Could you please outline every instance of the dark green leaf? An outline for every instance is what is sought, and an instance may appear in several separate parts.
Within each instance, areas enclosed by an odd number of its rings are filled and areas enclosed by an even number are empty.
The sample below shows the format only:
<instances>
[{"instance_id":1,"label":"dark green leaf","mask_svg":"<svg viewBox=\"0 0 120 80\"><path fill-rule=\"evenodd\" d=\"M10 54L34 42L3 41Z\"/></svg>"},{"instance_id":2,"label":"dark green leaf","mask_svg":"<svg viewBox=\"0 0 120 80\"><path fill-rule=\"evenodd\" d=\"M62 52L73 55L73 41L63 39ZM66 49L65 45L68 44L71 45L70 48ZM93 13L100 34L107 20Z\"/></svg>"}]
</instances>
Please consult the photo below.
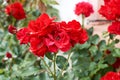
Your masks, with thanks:
<instances>
[{"instance_id":1,"label":"dark green leaf","mask_svg":"<svg viewBox=\"0 0 120 80\"><path fill-rule=\"evenodd\" d=\"M109 34L110 39L113 39L115 35L113 34Z\"/></svg>"},{"instance_id":2,"label":"dark green leaf","mask_svg":"<svg viewBox=\"0 0 120 80\"><path fill-rule=\"evenodd\" d=\"M106 60L109 64L113 64L116 60L115 56L114 58L111 54L109 55L105 58L105 62Z\"/></svg>"},{"instance_id":3,"label":"dark green leaf","mask_svg":"<svg viewBox=\"0 0 120 80\"><path fill-rule=\"evenodd\" d=\"M53 54L49 52L45 55L48 59L52 60L53 58Z\"/></svg>"},{"instance_id":4,"label":"dark green leaf","mask_svg":"<svg viewBox=\"0 0 120 80\"><path fill-rule=\"evenodd\" d=\"M98 48L99 46L100 51L102 51L106 50L106 41L105 40L101 40L99 43Z\"/></svg>"},{"instance_id":5,"label":"dark green leaf","mask_svg":"<svg viewBox=\"0 0 120 80\"><path fill-rule=\"evenodd\" d=\"M89 36L91 36L93 33L93 29L94 31L93 27L89 28L87 31Z\"/></svg>"},{"instance_id":6,"label":"dark green leaf","mask_svg":"<svg viewBox=\"0 0 120 80\"><path fill-rule=\"evenodd\" d=\"M66 70L69 66L68 60L64 57L62 56L57 56L56 63L59 68L63 70Z\"/></svg>"}]
</instances>

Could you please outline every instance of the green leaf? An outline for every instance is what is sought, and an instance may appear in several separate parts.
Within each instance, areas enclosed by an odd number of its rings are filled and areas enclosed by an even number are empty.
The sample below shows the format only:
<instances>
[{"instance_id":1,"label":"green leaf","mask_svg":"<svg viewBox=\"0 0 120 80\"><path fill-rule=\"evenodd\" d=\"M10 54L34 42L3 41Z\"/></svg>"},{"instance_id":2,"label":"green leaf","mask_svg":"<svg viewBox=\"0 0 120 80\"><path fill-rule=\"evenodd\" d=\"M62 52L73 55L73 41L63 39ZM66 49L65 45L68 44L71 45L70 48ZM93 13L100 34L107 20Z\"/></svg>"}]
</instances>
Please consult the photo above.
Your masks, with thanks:
<instances>
[{"instance_id":1,"label":"green leaf","mask_svg":"<svg viewBox=\"0 0 120 80\"><path fill-rule=\"evenodd\" d=\"M48 59L52 60L53 58L53 54L49 52L45 55Z\"/></svg>"},{"instance_id":2,"label":"green leaf","mask_svg":"<svg viewBox=\"0 0 120 80\"><path fill-rule=\"evenodd\" d=\"M97 50L98 50L97 46L93 46L89 48L89 50L92 56L95 56L97 54Z\"/></svg>"},{"instance_id":3,"label":"green leaf","mask_svg":"<svg viewBox=\"0 0 120 80\"><path fill-rule=\"evenodd\" d=\"M88 42L87 42L83 44L80 44L79 48L82 49L86 49L90 47L90 43Z\"/></svg>"},{"instance_id":4,"label":"green leaf","mask_svg":"<svg viewBox=\"0 0 120 80\"><path fill-rule=\"evenodd\" d=\"M0 73L1 75L4 71L4 69L0 69Z\"/></svg>"},{"instance_id":5,"label":"green leaf","mask_svg":"<svg viewBox=\"0 0 120 80\"><path fill-rule=\"evenodd\" d=\"M114 39L115 35L113 34L109 34L110 39Z\"/></svg>"},{"instance_id":6,"label":"green leaf","mask_svg":"<svg viewBox=\"0 0 120 80\"><path fill-rule=\"evenodd\" d=\"M87 31L89 36L91 36L93 33L93 29L94 31L93 27L89 28Z\"/></svg>"},{"instance_id":7,"label":"green leaf","mask_svg":"<svg viewBox=\"0 0 120 80\"><path fill-rule=\"evenodd\" d=\"M98 46L101 52L102 51L106 50L106 41L105 40L101 40L99 43L99 46Z\"/></svg>"},{"instance_id":8,"label":"green leaf","mask_svg":"<svg viewBox=\"0 0 120 80\"><path fill-rule=\"evenodd\" d=\"M51 5L50 4L54 5L58 5L58 2L55 0L42 0L43 3L47 5Z\"/></svg>"},{"instance_id":9,"label":"green leaf","mask_svg":"<svg viewBox=\"0 0 120 80\"><path fill-rule=\"evenodd\" d=\"M103 52L99 51L97 51L97 53L94 57L94 61L99 61L103 56Z\"/></svg>"},{"instance_id":10,"label":"green leaf","mask_svg":"<svg viewBox=\"0 0 120 80\"><path fill-rule=\"evenodd\" d=\"M38 70L40 69L33 67L28 68L27 70L23 71L22 72L21 76L23 77L27 77L32 75L36 75L36 74L46 71L44 70Z\"/></svg>"},{"instance_id":11,"label":"green leaf","mask_svg":"<svg viewBox=\"0 0 120 80\"><path fill-rule=\"evenodd\" d=\"M0 80L11 80L9 78L4 75L0 75Z\"/></svg>"},{"instance_id":12,"label":"green leaf","mask_svg":"<svg viewBox=\"0 0 120 80\"><path fill-rule=\"evenodd\" d=\"M109 64L113 64L116 60L115 56L114 58L111 54L109 55L105 58L105 62L106 60Z\"/></svg>"},{"instance_id":13,"label":"green leaf","mask_svg":"<svg viewBox=\"0 0 120 80\"><path fill-rule=\"evenodd\" d=\"M68 60L64 57L62 56L57 56L56 63L58 67L59 68L63 70L66 70L69 66Z\"/></svg>"},{"instance_id":14,"label":"green leaf","mask_svg":"<svg viewBox=\"0 0 120 80\"><path fill-rule=\"evenodd\" d=\"M112 50L112 55L115 57L120 57L120 49L118 48L114 48L113 52Z\"/></svg>"},{"instance_id":15,"label":"green leaf","mask_svg":"<svg viewBox=\"0 0 120 80\"><path fill-rule=\"evenodd\" d=\"M54 0L49 0L49 3L54 5L58 5L58 2Z\"/></svg>"},{"instance_id":16,"label":"green leaf","mask_svg":"<svg viewBox=\"0 0 120 80\"><path fill-rule=\"evenodd\" d=\"M84 75L87 73L83 71L88 71L90 65L90 61L91 61L89 57L78 57L80 58L75 58L77 59L72 62L74 72L75 71L77 71L77 73L81 73ZM78 74L78 75L79 75L80 74ZM82 76L82 75L81 74L81 76Z\"/></svg>"},{"instance_id":17,"label":"green leaf","mask_svg":"<svg viewBox=\"0 0 120 80\"><path fill-rule=\"evenodd\" d=\"M98 44L100 38L98 38L100 37L96 34L90 38L91 43L96 44Z\"/></svg>"},{"instance_id":18,"label":"green leaf","mask_svg":"<svg viewBox=\"0 0 120 80\"><path fill-rule=\"evenodd\" d=\"M100 74L96 74L94 78L94 80L100 80L101 76Z\"/></svg>"},{"instance_id":19,"label":"green leaf","mask_svg":"<svg viewBox=\"0 0 120 80\"><path fill-rule=\"evenodd\" d=\"M40 15L40 11L38 10L36 10L32 12L33 15L37 17Z\"/></svg>"},{"instance_id":20,"label":"green leaf","mask_svg":"<svg viewBox=\"0 0 120 80\"><path fill-rule=\"evenodd\" d=\"M97 64L95 62L91 62L89 68L90 71L93 71L96 67Z\"/></svg>"},{"instance_id":21,"label":"green leaf","mask_svg":"<svg viewBox=\"0 0 120 80\"><path fill-rule=\"evenodd\" d=\"M91 80L90 77L83 77L85 78L81 78L80 80Z\"/></svg>"}]
</instances>

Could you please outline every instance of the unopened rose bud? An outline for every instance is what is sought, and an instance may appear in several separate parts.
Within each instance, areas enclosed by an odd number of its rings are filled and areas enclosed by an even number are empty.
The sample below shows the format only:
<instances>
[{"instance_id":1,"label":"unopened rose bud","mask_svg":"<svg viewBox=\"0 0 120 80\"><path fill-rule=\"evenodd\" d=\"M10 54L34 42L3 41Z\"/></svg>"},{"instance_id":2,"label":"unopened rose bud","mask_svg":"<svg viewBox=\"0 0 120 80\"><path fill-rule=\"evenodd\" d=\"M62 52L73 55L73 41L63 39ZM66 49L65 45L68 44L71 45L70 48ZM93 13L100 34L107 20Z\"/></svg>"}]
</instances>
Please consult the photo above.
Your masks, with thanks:
<instances>
[{"instance_id":1,"label":"unopened rose bud","mask_svg":"<svg viewBox=\"0 0 120 80\"><path fill-rule=\"evenodd\" d=\"M16 34L17 30L16 27L15 27L11 25L8 26L8 31L12 34Z\"/></svg>"},{"instance_id":2,"label":"unopened rose bud","mask_svg":"<svg viewBox=\"0 0 120 80\"><path fill-rule=\"evenodd\" d=\"M111 52L111 51L107 49L105 52L106 54L110 54Z\"/></svg>"},{"instance_id":3,"label":"unopened rose bud","mask_svg":"<svg viewBox=\"0 0 120 80\"><path fill-rule=\"evenodd\" d=\"M12 54L8 52L6 54L7 59L8 58L12 58Z\"/></svg>"}]
</instances>

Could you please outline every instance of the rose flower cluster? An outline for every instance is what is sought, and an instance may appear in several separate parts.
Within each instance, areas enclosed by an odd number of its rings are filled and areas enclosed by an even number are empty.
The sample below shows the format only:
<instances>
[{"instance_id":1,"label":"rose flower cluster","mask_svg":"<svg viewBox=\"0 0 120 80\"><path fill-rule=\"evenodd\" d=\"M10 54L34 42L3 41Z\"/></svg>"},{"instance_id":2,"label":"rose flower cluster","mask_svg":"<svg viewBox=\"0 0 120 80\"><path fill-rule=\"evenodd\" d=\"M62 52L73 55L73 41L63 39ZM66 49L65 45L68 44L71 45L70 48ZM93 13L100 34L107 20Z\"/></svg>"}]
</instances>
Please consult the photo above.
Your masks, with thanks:
<instances>
[{"instance_id":1,"label":"rose flower cluster","mask_svg":"<svg viewBox=\"0 0 120 80\"><path fill-rule=\"evenodd\" d=\"M112 24L108 27L108 32L112 34L120 35L120 20L119 22L120 18L120 9L119 11L120 7L119 3L120 5L120 0L104 0L104 2L105 4L101 6L101 9L100 7L99 13L103 16L108 20L112 20Z\"/></svg>"},{"instance_id":2,"label":"rose flower cluster","mask_svg":"<svg viewBox=\"0 0 120 80\"><path fill-rule=\"evenodd\" d=\"M28 27L23 28L17 31L16 35L18 40L20 40L20 44L30 44L30 51L34 53L35 55L40 56L44 56L46 52L52 52L56 53L59 49L60 50L64 52L68 51L69 49L77 43L83 44L84 43L88 40L88 36L86 30L85 30L82 28L80 23L75 20L73 20L67 23L63 21L64 22L56 22L52 21L55 19L49 17L46 13L44 13L35 20L31 20L28 25Z\"/></svg>"},{"instance_id":3,"label":"rose flower cluster","mask_svg":"<svg viewBox=\"0 0 120 80\"><path fill-rule=\"evenodd\" d=\"M29 44L30 46L30 48L29 48L31 52L38 56L42 56L42 57L48 52L52 52L57 53L59 49L60 50L64 52L66 52L67 51L77 43L83 44L84 43L88 40L88 36L86 30L82 28L80 23L78 21L74 20L71 21L67 23L65 21L59 22L55 22L53 18L51 18L45 13L41 14L36 20L31 20L28 24L28 26L18 30L13 25L9 25L8 30L10 33L15 34L16 34L17 38L20 42L20 44ZM7 14L12 16L18 20L24 19L26 16L25 17L25 12L23 8L21 3L20 2L16 2L6 6L5 12L7 13Z\"/></svg>"}]
</instances>

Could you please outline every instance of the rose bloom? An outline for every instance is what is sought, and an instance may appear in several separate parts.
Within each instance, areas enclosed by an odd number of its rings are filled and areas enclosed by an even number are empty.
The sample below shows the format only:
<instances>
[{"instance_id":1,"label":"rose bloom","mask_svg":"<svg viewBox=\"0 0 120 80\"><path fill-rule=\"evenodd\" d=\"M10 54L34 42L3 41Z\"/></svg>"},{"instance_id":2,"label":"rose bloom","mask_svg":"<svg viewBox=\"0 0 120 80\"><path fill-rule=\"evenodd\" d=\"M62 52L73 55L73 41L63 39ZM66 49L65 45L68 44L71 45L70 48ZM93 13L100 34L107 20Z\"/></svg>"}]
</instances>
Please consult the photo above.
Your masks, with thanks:
<instances>
[{"instance_id":1,"label":"rose bloom","mask_svg":"<svg viewBox=\"0 0 120 80\"><path fill-rule=\"evenodd\" d=\"M26 15L21 3L20 2L16 2L11 4L7 6L6 6L5 10L6 14L13 16L15 19L20 20L26 18Z\"/></svg>"},{"instance_id":2,"label":"rose bloom","mask_svg":"<svg viewBox=\"0 0 120 80\"><path fill-rule=\"evenodd\" d=\"M15 28L13 25L9 25L8 28L9 33L14 34L18 33L17 32L16 26Z\"/></svg>"},{"instance_id":3,"label":"rose bloom","mask_svg":"<svg viewBox=\"0 0 120 80\"><path fill-rule=\"evenodd\" d=\"M110 20L115 20L117 16L116 17L116 13L119 11L116 9L111 8L111 6L109 5L103 5L105 6L101 6L100 10L99 8L99 13L107 19Z\"/></svg>"},{"instance_id":4,"label":"rose bloom","mask_svg":"<svg viewBox=\"0 0 120 80\"><path fill-rule=\"evenodd\" d=\"M120 35L120 22L112 22L112 23L108 28L108 32L112 34Z\"/></svg>"},{"instance_id":5,"label":"rose bloom","mask_svg":"<svg viewBox=\"0 0 120 80\"><path fill-rule=\"evenodd\" d=\"M86 30L84 29L83 28L80 32L79 42L80 44L84 44L88 39L88 35Z\"/></svg>"},{"instance_id":6,"label":"rose bloom","mask_svg":"<svg viewBox=\"0 0 120 80\"><path fill-rule=\"evenodd\" d=\"M110 2L112 0L104 0L105 5L106 4Z\"/></svg>"},{"instance_id":7,"label":"rose bloom","mask_svg":"<svg viewBox=\"0 0 120 80\"><path fill-rule=\"evenodd\" d=\"M67 33L64 29L63 30L59 22L54 22L54 23L52 23L52 25L49 25L53 27L53 29L52 32L50 32L50 34L48 34L48 36L46 40L47 42L46 43L48 43L48 44L45 45L51 45L52 48L54 46L55 49L56 50L57 48L60 49L61 51L65 52L69 50L71 46L70 39L69 36ZM48 40L50 43L48 43ZM50 46L48 46L50 48ZM55 46L57 46L55 47ZM56 48L56 47L58 47ZM51 41L51 42L50 41ZM56 52L56 51L55 52Z\"/></svg>"},{"instance_id":8,"label":"rose bloom","mask_svg":"<svg viewBox=\"0 0 120 80\"><path fill-rule=\"evenodd\" d=\"M53 26L49 26L52 22L53 19L48 16L48 15L44 13L45 14L43 14L40 16L35 20L31 20L28 25L28 28L32 35L35 35L44 36L50 32L51 31L51 27Z\"/></svg>"},{"instance_id":9,"label":"rose bloom","mask_svg":"<svg viewBox=\"0 0 120 80\"><path fill-rule=\"evenodd\" d=\"M31 38L30 43L30 51L34 53L33 54L39 57L42 56L40 57L44 57L45 53L49 52L48 51L48 50L47 46L46 46L43 38Z\"/></svg>"},{"instance_id":10,"label":"rose bloom","mask_svg":"<svg viewBox=\"0 0 120 80\"><path fill-rule=\"evenodd\" d=\"M106 2L108 1L105 1L106 4L101 6L100 10L99 8L99 13L107 19L110 20L118 20L120 17L120 13L119 8L120 10L120 6L119 3L120 5L120 0L109 0L111 1Z\"/></svg>"},{"instance_id":11,"label":"rose bloom","mask_svg":"<svg viewBox=\"0 0 120 80\"><path fill-rule=\"evenodd\" d=\"M36 20L32 20L28 23L28 27L24 28L21 29L17 31L17 37L21 44L25 44L30 43L30 51L35 55L39 57L44 57L44 55L48 52L52 52L57 53L59 49L60 50L64 52L68 51L69 49L70 51L71 46L71 44L72 46L74 41L74 45L77 43L82 43L82 44L87 41L88 38L86 30L82 29L82 28L79 22L78 22L74 20L67 23L61 22L54 22L52 17L51 19L46 13L43 13L43 14L39 16Z\"/></svg>"},{"instance_id":12,"label":"rose bloom","mask_svg":"<svg viewBox=\"0 0 120 80\"><path fill-rule=\"evenodd\" d=\"M29 28L23 28L19 30L18 30L16 35L18 40L20 40L20 44L27 44L30 40L30 33L28 29Z\"/></svg>"},{"instance_id":13,"label":"rose bloom","mask_svg":"<svg viewBox=\"0 0 120 80\"><path fill-rule=\"evenodd\" d=\"M79 16L81 14L85 15L85 17L89 17L91 13L93 13L94 12L93 7L90 3L86 2L80 2L76 4L75 10L75 14Z\"/></svg>"},{"instance_id":14,"label":"rose bloom","mask_svg":"<svg viewBox=\"0 0 120 80\"><path fill-rule=\"evenodd\" d=\"M115 72L110 72L106 73L103 77L102 76L100 80L120 80L120 74Z\"/></svg>"},{"instance_id":15,"label":"rose bloom","mask_svg":"<svg viewBox=\"0 0 120 80\"><path fill-rule=\"evenodd\" d=\"M84 44L82 43L85 43L88 39L88 35L86 31L87 30L82 29L81 25L78 21L74 20L70 21L68 23L64 22L61 22L61 25L63 29L67 32L70 38L70 41L73 47L76 43Z\"/></svg>"}]
</instances>

